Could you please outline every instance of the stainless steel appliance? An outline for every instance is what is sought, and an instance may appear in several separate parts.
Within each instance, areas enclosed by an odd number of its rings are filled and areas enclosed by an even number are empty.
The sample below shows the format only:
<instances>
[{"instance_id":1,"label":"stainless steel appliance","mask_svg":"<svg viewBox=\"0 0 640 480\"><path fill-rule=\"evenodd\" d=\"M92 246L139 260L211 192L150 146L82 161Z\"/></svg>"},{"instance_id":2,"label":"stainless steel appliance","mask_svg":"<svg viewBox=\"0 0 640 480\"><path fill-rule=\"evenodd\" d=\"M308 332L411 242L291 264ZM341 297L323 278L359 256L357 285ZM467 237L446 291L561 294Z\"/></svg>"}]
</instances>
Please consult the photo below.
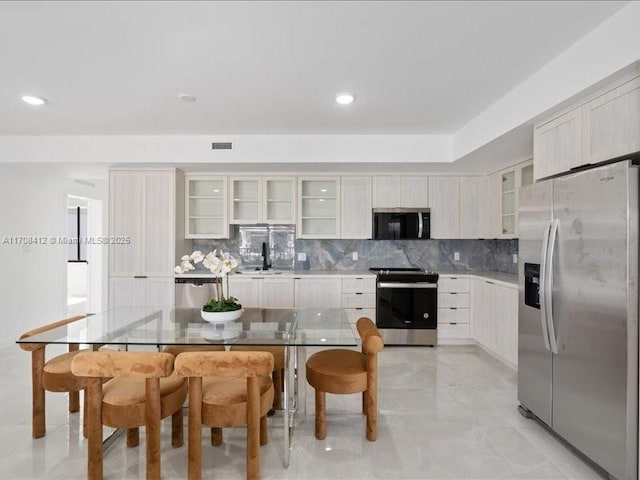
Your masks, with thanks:
<instances>
[{"instance_id":1,"label":"stainless steel appliance","mask_svg":"<svg viewBox=\"0 0 640 480\"><path fill-rule=\"evenodd\" d=\"M372 268L371 270L377 273L376 292L376 324L386 344L391 345L435 345L437 341L437 288L438 274L423 271L418 268L396 269Z\"/></svg>"},{"instance_id":2,"label":"stainless steel appliance","mask_svg":"<svg viewBox=\"0 0 640 480\"><path fill-rule=\"evenodd\" d=\"M637 479L638 457L638 167L628 160L598 167L524 187L520 191L519 224L519 327L518 394L521 413L534 415L615 479Z\"/></svg>"},{"instance_id":3,"label":"stainless steel appliance","mask_svg":"<svg viewBox=\"0 0 640 480\"><path fill-rule=\"evenodd\" d=\"M175 304L176 308L182 308L201 307L210 301L212 298L217 297L216 288L216 284L220 282L220 278L203 277L194 276L192 277L175 277Z\"/></svg>"},{"instance_id":4,"label":"stainless steel appliance","mask_svg":"<svg viewBox=\"0 0 640 480\"><path fill-rule=\"evenodd\" d=\"M385 209L373 209L373 239L383 240L384 239L396 240L409 239L430 239L430 209L426 208L420 209L387 208Z\"/></svg>"}]
</instances>

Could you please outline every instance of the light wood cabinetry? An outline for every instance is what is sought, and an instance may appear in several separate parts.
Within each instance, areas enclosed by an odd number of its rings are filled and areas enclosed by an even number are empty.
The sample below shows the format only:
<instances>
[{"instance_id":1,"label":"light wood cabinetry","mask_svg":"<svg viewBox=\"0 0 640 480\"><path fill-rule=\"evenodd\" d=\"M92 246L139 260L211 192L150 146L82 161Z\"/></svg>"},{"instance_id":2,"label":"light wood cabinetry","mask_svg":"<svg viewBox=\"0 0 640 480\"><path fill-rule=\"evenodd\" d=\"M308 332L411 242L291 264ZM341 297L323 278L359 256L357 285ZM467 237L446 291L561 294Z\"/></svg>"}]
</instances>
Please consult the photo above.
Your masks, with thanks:
<instances>
[{"instance_id":1,"label":"light wood cabinetry","mask_svg":"<svg viewBox=\"0 0 640 480\"><path fill-rule=\"evenodd\" d=\"M429 177L429 201L431 220L431 238L442 239L453 239L458 238L459 234L460 206L459 177Z\"/></svg>"},{"instance_id":2,"label":"light wood cabinetry","mask_svg":"<svg viewBox=\"0 0 640 480\"><path fill-rule=\"evenodd\" d=\"M299 238L340 238L340 177L300 177L299 182L297 234Z\"/></svg>"},{"instance_id":3,"label":"light wood cabinetry","mask_svg":"<svg viewBox=\"0 0 640 480\"><path fill-rule=\"evenodd\" d=\"M583 106L583 132L584 140L583 145L584 163L596 163L640 150L640 76L596 98Z\"/></svg>"},{"instance_id":4,"label":"light wood cabinetry","mask_svg":"<svg viewBox=\"0 0 640 480\"><path fill-rule=\"evenodd\" d=\"M377 176L373 178L373 208L424 208L428 207L428 178L425 176Z\"/></svg>"},{"instance_id":5,"label":"light wood cabinetry","mask_svg":"<svg viewBox=\"0 0 640 480\"><path fill-rule=\"evenodd\" d=\"M175 170L148 170L144 171L122 170L111 170L110 176L109 219L109 235L114 241L110 246L109 290L110 307L129 305L147 305L170 306L174 303L173 282L174 270L176 259L176 183L182 179Z\"/></svg>"},{"instance_id":6,"label":"light wood cabinetry","mask_svg":"<svg viewBox=\"0 0 640 480\"><path fill-rule=\"evenodd\" d=\"M175 237L176 233L175 198L176 172L172 171L110 171L109 228L110 235L115 240L110 246L110 276L172 276L175 265Z\"/></svg>"},{"instance_id":7,"label":"light wood cabinetry","mask_svg":"<svg viewBox=\"0 0 640 480\"><path fill-rule=\"evenodd\" d=\"M562 112L539 122L534 129L534 170L535 180L566 172L576 167L600 162L636 152L640 150L640 78L637 70L593 93Z\"/></svg>"},{"instance_id":8,"label":"light wood cabinetry","mask_svg":"<svg viewBox=\"0 0 640 480\"><path fill-rule=\"evenodd\" d=\"M441 275L438 281L438 338L440 343L471 343L470 317L470 279L464 277L453 275Z\"/></svg>"},{"instance_id":9,"label":"light wood cabinetry","mask_svg":"<svg viewBox=\"0 0 640 480\"><path fill-rule=\"evenodd\" d=\"M295 224L294 210L295 202L295 177L230 177L230 188L231 224L254 224L258 223L279 224Z\"/></svg>"},{"instance_id":10,"label":"light wood cabinetry","mask_svg":"<svg viewBox=\"0 0 640 480\"><path fill-rule=\"evenodd\" d=\"M341 219L340 238L347 239L370 239L372 236L372 195L371 176L359 177L343 176L341 179Z\"/></svg>"},{"instance_id":11,"label":"light wood cabinetry","mask_svg":"<svg viewBox=\"0 0 640 480\"><path fill-rule=\"evenodd\" d=\"M376 322L376 277L344 277L342 280L342 307L351 323L356 323L359 318L363 317L367 317Z\"/></svg>"},{"instance_id":12,"label":"light wood cabinetry","mask_svg":"<svg viewBox=\"0 0 640 480\"><path fill-rule=\"evenodd\" d=\"M233 275L229 277L229 294L237 298L240 303L245 307L250 308L294 308L294 280L292 277L254 276L247 276Z\"/></svg>"},{"instance_id":13,"label":"light wood cabinetry","mask_svg":"<svg viewBox=\"0 0 640 480\"><path fill-rule=\"evenodd\" d=\"M227 211L227 177L207 175L185 175L185 237L189 239L203 239L228 238L229 229Z\"/></svg>"},{"instance_id":14,"label":"light wood cabinetry","mask_svg":"<svg viewBox=\"0 0 640 480\"><path fill-rule=\"evenodd\" d=\"M490 239L500 237L501 233L501 175L497 173L484 177L483 186L483 200L482 204L483 212L483 238Z\"/></svg>"},{"instance_id":15,"label":"light wood cabinetry","mask_svg":"<svg viewBox=\"0 0 640 480\"><path fill-rule=\"evenodd\" d=\"M518 325L518 291L516 286L508 287L489 280L479 278L472 281L472 336L482 346L493 354L513 365L517 365Z\"/></svg>"},{"instance_id":16,"label":"light wood cabinetry","mask_svg":"<svg viewBox=\"0 0 640 480\"><path fill-rule=\"evenodd\" d=\"M460 177L459 182L460 207L459 238L480 238L484 237L484 204L486 200L483 197L484 177Z\"/></svg>"},{"instance_id":17,"label":"light wood cabinetry","mask_svg":"<svg viewBox=\"0 0 640 480\"><path fill-rule=\"evenodd\" d=\"M114 308L124 306L136 306L173 307L175 300L175 286L173 278L145 278L123 277L111 277L109 284L109 307Z\"/></svg>"},{"instance_id":18,"label":"light wood cabinetry","mask_svg":"<svg viewBox=\"0 0 640 480\"><path fill-rule=\"evenodd\" d=\"M295 308L340 308L342 304L342 278L338 276L334 278L321 278L295 277Z\"/></svg>"}]
</instances>

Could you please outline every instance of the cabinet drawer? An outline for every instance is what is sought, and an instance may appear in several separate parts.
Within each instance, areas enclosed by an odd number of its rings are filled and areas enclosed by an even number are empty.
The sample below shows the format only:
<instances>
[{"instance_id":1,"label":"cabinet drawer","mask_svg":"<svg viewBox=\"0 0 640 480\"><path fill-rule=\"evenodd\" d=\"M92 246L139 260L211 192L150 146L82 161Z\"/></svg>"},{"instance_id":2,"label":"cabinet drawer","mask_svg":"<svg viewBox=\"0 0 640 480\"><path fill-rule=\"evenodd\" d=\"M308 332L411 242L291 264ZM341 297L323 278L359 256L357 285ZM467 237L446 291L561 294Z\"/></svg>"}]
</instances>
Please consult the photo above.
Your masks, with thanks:
<instances>
[{"instance_id":1,"label":"cabinet drawer","mask_svg":"<svg viewBox=\"0 0 640 480\"><path fill-rule=\"evenodd\" d=\"M343 298L342 304L343 308L375 308L376 304L375 293L344 293Z\"/></svg>"},{"instance_id":2,"label":"cabinet drawer","mask_svg":"<svg viewBox=\"0 0 640 480\"><path fill-rule=\"evenodd\" d=\"M448 292L462 292L462 293L470 291L470 278L450 277L440 277L438 281L438 291L443 293Z\"/></svg>"},{"instance_id":3,"label":"cabinet drawer","mask_svg":"<svg viewBox=\"0 0 640 480\"><path fill-rule=\"evenodd\" d=\"M343 293L375 293L376 289L376 277L368 278L361 278L355 277L353 278L342 278L342 289Z\"/></svg>"},{"instance_id":4,"label":"cabinet drawer","mask_svg":"<svg viewBox=\"0 0 640 480\"><path fill-rule=\"evenodd\" d=\"M438 323L449 323L468 324L470 317L470 310L467 308L457 308L438 308Z\"/></svg>"},{"instance_id":5,"label":"cabinet drawer","mask_svg":"<svg viewBox=\"0 0 640 480\"><path fill-rule=\"evenodd\" d=\"M442 293L438 292L438 308L458 307L465 308L469 308L470 304L469 297L469 293Z\"/></svg>"},{"instance_id":6,"label":"cabinet drawer","mask_svg":"<svg viewBox=\"0 0 640 480\"><path fill-rule=\"evenodd\" d=\"M470 338L470 328L469 324L438 324L438 339L463 339Z\"/></svg>"},{"instance_id":7,"label":"cabinet drawer","mask_svg":"<svg viewBox=\"0 0 640 480\"><path fill-rule=\"evenodd\" d=\"M367 317L371 319L375 324L376 318L376 312L375 308L373 309L359 308L344 308L345 312L350 323L355 324L359 318L363 317Z\"/></svg>"}]
</instances>

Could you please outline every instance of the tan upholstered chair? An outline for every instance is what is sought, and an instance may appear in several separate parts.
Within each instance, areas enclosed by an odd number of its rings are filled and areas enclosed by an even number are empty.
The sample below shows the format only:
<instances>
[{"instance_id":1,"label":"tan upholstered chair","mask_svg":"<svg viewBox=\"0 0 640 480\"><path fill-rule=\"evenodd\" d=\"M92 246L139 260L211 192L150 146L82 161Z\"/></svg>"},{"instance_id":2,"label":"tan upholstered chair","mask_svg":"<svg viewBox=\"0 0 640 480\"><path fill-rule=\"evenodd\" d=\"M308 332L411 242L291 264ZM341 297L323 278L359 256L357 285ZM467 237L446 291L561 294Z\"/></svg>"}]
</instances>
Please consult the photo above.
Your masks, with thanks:
<instances>
[{"instance_id":1,"label":"tan upholstered chair","mask_svg":"<svg viewBox=\"0 0 640 480\"><path fill-rule=\"evenodd\" d=\"M306 375L308 383L315 389L315 409L316 413L315 432L316 438L322 440L326 435L326 416L325 393L344 394L363 392L363 413L367 416L366 427L366 438L371 441L375 441L377 437L377 355L383 348L383 341L376 327L369 318L363 317L358 320L357 328L362 340L362 353L354 350L338 349L325 350L312 355L306 363Z\"/></svg>"},{"instance_id":2,"label":"tan upholstered chair","mask_svg":"<svg viewBox=\"0 0 640 480\"><path fill-rule=\"evenodd\" d=\"M272 353L274 357L274 367L272 375L274 386L274 397L273 408L278 410L282 409L282 398L284 375L284 346L263 346L241 345L231 345L231 351L264 351Z\"/></svg>"},{"instance_id":3,"label":"tan upholstered chair","mask_svg":"<svg viewBox=\"0 0 640 480\"><path fill-rule=\"evenodd\" d=\"M191 352L221 351L225 351L225 346L221 344L217 345L204 344L202 345L173 345L164 347L162 351L171 354L176 358L180 353Z\"/></svg>"},{"instance_id":4,"label":"tan upholstered chair","mask_svg":"<svg viewBox=\"0 0 640 480\"><path fill-rule=\"evenodd\" d=\"M32 362L32 438L39 438L44 436L46 432L46 418L45 391L69 393L69 412L74 413L80 410L79 392L86 387L86 379L75 376L71 372L71 361L79 352L79 344L70 344L68 353L56 356L47 361L45 359L45 352L46 344L36 344L20 343L20 348L31 352ZM36 334L45 332L68 324L84 318L84 316L75 316L60 321L42 326L24 333L19 339L26 339Z\"/></svg>"},{"instance_id":5,"label":"tan upholstered chair","mask_svg":"<svg viewBox=\"0 0 640 480\"><path fill-rule=\"evenodd\" d=\"M88 479L102 479L103 465L102 425L127 429L127 446L137 446L139 440L138 431L140 426L145 426L146 438L146 479L159 479L161 466L160 457L160 427L161 419L172 415L172 445L177 448L183 444L183 421L182 406L186 398L186 381L173 373L174 357L168 353L109 351L97 352L84 352L76 356L72 362L72 371L76 376L87 377ZM102 385L104 377L113 378Z\"/></svg>"},{"instance_id":6,"label":"tan upholstered chair","mask_svg":"<svg viewBox=\"0 0 640 480\"><path fill-rule=\"evenodd\" d=\"M211 440L213 445L220 445L222 441L222 427L247 425L247 468L246 475L248 479L257 479L260 475L260 446L268 443L266 415L273 402L273 385L269 376L273 369L273 355L267 352L191 352L179 354L175 363L176 374L189 378L188 478L192 480L201 479L202 445L202 424L211 427Z\"/></svg>"}]
</instances>

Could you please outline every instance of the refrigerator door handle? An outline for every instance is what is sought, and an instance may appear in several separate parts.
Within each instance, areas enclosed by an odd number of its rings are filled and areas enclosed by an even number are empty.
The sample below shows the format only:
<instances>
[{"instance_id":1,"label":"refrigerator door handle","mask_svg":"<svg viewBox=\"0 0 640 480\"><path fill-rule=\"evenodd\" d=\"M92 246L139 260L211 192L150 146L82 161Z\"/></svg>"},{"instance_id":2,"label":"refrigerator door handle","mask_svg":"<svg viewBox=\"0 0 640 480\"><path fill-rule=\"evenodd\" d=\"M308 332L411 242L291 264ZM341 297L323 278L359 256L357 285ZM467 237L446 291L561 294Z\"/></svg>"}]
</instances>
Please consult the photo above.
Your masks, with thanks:
<instances>
[{"instance_id":1,"label":"refrigerator door handle","mask_svg":"<svg viewBox=\"0 0 640 480\"><path fill-rule=\"evenodd\" d=\"M547 277L545 283L545 308L550 345L552 353L558 354L558 346L553 317L553 304L552 300L553 290L553 268L555 252L555 246L559 222L556 218L552 223L551 234L550 232L549 241L547 267L546 273Z\"/></svg>"},{"instance_id":2,"label":"refrigerator door handle","mask_svg":"<svg viewBox=\"0 0 640 480\"><path fill-rule=\"evenodd\" d=\"M540 274L540 283L539 287L540 293L540 316L542 327L543 338L545 347L547 350L551 350L550 345L547 324L546 299L546 290L547 280L546 276L547 266L547 257L548 243L551 226L551 221L548 222L542 241Z\"/></svg>"}]
</instances>

